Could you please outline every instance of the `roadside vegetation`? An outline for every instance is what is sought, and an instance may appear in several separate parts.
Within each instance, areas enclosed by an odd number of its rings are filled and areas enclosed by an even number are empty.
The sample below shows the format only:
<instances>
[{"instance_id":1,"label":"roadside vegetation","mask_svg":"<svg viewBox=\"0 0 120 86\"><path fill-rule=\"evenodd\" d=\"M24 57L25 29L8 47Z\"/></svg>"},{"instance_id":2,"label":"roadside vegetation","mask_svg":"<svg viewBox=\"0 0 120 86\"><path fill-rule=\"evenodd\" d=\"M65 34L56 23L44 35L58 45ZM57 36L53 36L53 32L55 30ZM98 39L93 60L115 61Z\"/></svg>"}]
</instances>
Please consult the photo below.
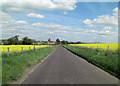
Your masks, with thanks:
<instances>
[{"instance_id":1,"label":"roadside vegetation","mask_svg":"<svg viewBox=\"0 0 120 86\"><path fill-rule=\"evenodd\" d=\"M56 47L56 45L51 46L53 45L50 46L52 47L48 47L40 49L35 50L25 51L22 53L13 53L8 55L6 54L2 55L2 83L4 84L8 84L12 81L17 80L19 78L20 78L24 71L28 69L29 67L34 65L41 61L41 60L53 51Z\"/></svg>"},{"instance_id":2,"label":"roadside vegetation","mask_svg":"<svg viewBox=\"0 0 120 86\"><path fill-rule=\"evenodd\" d=\"M119 58L118 54L119 52L118 50L114 51L110 50L105 50L97 48L91 48L80 46L76 46L64 45L64 47L73 53L81 57L91 63L99 67L113 75L117 77L118 78L120 78L119 73L120 73L119 70Z\"/></svg>"},{"instance_id":3,"label":"roadside vegetation","mask_svg":"<svg viewBox=\"0 0 120 86\"><path fill-rule=\"evenodd\" d=\"M0 52L0 86L2 83L2 57Z\"/></svg>"}]
</instances>

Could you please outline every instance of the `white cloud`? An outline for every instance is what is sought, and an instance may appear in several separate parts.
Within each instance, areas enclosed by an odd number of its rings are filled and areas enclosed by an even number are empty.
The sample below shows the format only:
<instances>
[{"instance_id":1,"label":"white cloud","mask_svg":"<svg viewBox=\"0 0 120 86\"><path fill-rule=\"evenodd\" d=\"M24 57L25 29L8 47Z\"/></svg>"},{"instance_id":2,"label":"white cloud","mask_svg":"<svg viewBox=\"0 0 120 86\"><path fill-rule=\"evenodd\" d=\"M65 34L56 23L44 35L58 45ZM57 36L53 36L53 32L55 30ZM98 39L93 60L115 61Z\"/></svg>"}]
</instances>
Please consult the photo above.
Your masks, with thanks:
<instances>
[{"instance_id":1,"label":"white cloud","mask_svg":"<svg viewBox=\"0 0 120 86\"><path fill-rule=\"evenodd\" d=\"M84 20L83 23L90 26L90 25L99 26L117 26L118 24L118 8L114 8L116 9L113 9L113 15L112 16L108 15L103 15L99 16L96 18L92 20L88 19Z\"/></svg>"},{"instance_id":2,"label":"white cloud","mask_svg":"<svg viewBox=\"0 0 120 86\"><path fill-rule=\"evenodd\" d=\"M114 8L116 9L113 9L113 14L111 15L101 15L94 19L93 20L89 19L84 20L83 23L90 27L91 26L97 27L94 29L98 29L98 31L92 30L91 30L85 31L89 33L92 32L94 34L96 34L96 38L98 41L109 42L107 41L116 42L118 41L117 36L118 38L117 34L118 32L116 28L118 28L118 8Z\"/></svg>"},{"instance_id":3,"label":"white cloud","mask_svg":"<svg viewBox=\"0 0 120 86\"><path fill-rule=\"evenodd\" d=\"M6 29L9 30L13 30L13 31L17 29Z\"/></svg>"},{"instance_id":4,"label":"white cloud","mask_svg":"<svg viewBox=\"0 0 120 86\"><path fill-rule=\"evenodd\" d=\"M67 33L67 31L62 31L63 33Z\"/></svg>"},{"instance_id":5,"label":"white cloud","mask_svg":"<svg viewBox=\"0 0 120 86\"><path fill-rule=\"evenodd\" d=\"M0 18L0 23L7 23L10 22L8 23L13 22L16 20L12 18L12 17L5 13L1 11L0 12L0 16L3 18Z\"/></svg>"},{"instance_id":6,"label":"white cloud","mask_svg":"<svg viewBox=\"0 0 120 86\"><path fill-rule=\"evenodd\" d=\"M73 32L73 34L78 35L81 33L79 32Z\"/></svg>"},{"instance_id":7,"label":"white cloud","mask_svg":"<svg viewBox=\"0 0 120 86\"><path fill-rule=\"evenodd\" d=\"M114 26L118 25L118 18L115 16L105 15L101 15L103 16L98 16L98 18L93 20L93 24L97 25L108 26Z\"/></svg>"},{"instance_id":8,"label":"white cloud","mask_svg":"<svg viewBox=\"0 0 120 86\"><path fill-rule=\"evenodd\" d=\"M91 24L91 25L88 26L90 27L96 27L96 26Z\"/></svg>"},{"instance_id":9,"label":"white cloud","mask_svg":"<svg viewBox=\"0 0 120 86\"><path fill-rule=\"evenodd\" d=\"M118 14L118 8L117 6L114 10L113 8L113 13L114 11L113 15L117 16Z\"/></svg>"},{"instance_id":10,"label":"white cloud","mask_svg":"<svg viewBox=\"0 0 120 86\"><path fill-rule=\"evenodd\" d=\"M105 31L108 33L111 31L107 30Z\"/></svg>"},{"instance_id":11,"label":"white cloud","mask_svg":"<svg viewBox=\"0 0 120 86\"><path fill-rule=\"evenodd\" d=\"M39 27L43 26L50 27L60 27L62 25L51 23L46 24L48 23L34 23L31 25Z\"/></svg>"},{"instance_id":12,"label":"white cloud","mask_svg":"<svg viewBox=\"0 0 120 86\"><path fill-rule=\"evenodd\" d=\"M90 32L99 32L95 30L94 30L90 30Z\"/></svg>"},{"instance_id":13,"label":"white cloud","mask_svg":"<svg viewBox=\"0 0 120 86\"><path fill-rule=\"evenodd\" d=\"M14 19L9 15L3 12L0 12L1 13L3 17L0 24L2 24L2 35L3 39L11 37L17 34L19 34L20 38L22 38L26 36L33 39L40 40L47 40L49 38L53 39L51 40L56 40L56 37L60 37L62 41L62 39L63 39L75 41L94 41L98 40L100 43L102 37L106 36L104 40L109 41L107 42L112 41L116 41L117 39L117 34L115 32L111 32L107 29L100 30L100 31L92 29L93 30L80 28L74 28L69 26L59 25L61 24L49 23L36 23L30 24L27 22L23 20L19 20L17 21ZM99 36L98 38L94 39L94 37L97 37L95 36ZM111 39L109 39L107 38L111 38ZM114 36L114 39L112 39L113 38Z\"/></svg>"},{"instance_id":14,"label":"white cloud","mask_svg":"<svg viewBox=\"0 0 120 86\"><path fill-rule=\"evenodd\" d=\"M108 30L104 31L100 31L96 33L99 35L101 35L112 36L118 33L112 32L111 32Z\"/></svg>"},{"instance_id":15,"label":"white cloud","mask_svg":"<svg viewBox=\"0 0 120 86\"><path fill-rule=\"evenodd\" d=\"M94 30L87 30L89 29L85 30L84 32L89 33L96 34L100 31Z\"/></svg>"},{"instance_id":16,"label":"white cloud","mask_svg":"<svg viewBox=\"0 0 120 86\"><path fill-rule=\"evenodd\" d=\"M43 15L35 13L30 13L26 15L28 16L26 17L34 18L38 18L43 19L45 17Z\"/></svg>"},{"instance_id":17,"label":"white cloud","mask_svg":"<svg viewBox=\"0 0 120 86\"><path fill-rule=\"evenodd\" d=\"M105 37L107 36L105 35L98 35L98 37L106 38Z\"/></svg>"},{"instance_id":18,"label":"white cloud","mask_svg":"<svg viewBox=\"0 0 120 86\"><path fill-rule=\"evenodd\" d=\"M64 1L66 2L54 2L51 0L25 0L27 1L23 0L2 0L2 9L5 13L5 11L10 12L24 12L39 11L52 10L56 10L63 11L63 12L68 10L72 10L76 8L76 5L74 5L78 2L75 0L71 1L67 0Z\"/></svg>"},{"instance_id":19,"label":"white cloud","mask_svg":"<svg viewBox=\"0 0 120 86\"><path fill-rule=\"evenodd\" d=\"M25 21L16 21L16 23L21 24L27 24L27 22Z\"/></svg>"},{"instance_id":20,"label":"white cloud","mask_svg":"<svg viewBox=\"0 0 120 86\"><path fill-rule=\"evenodd\" d=\"M86 19L86 20L82 22L85 24L89 25L94 22L91 21L93 20L88 19Z\"/></svg>"},{"instance_id":21,"label":"white cloud","mask_svg":"<svg viewBox=\"0 0 120 86\"><path fill-rule=\"evenodd\" d=\"M38 28L42 28L51 30L55 30L58 31L56 30L63 31L70 30L68 31L73 30L75 30L71 27L69 26L59 25L61 24L48 23L34 23L31 25Z\"/></svg>"},{"instance_id":22,"label":"white cloud","mask_svg":"<svg viewBox=\"0 0 120 86\"><path fill-rule=\"evenodd\" d=\"M45 33L51 34L54 34L54 32L49 31Z\"/></svg>"},{"instance_id":23,"label":"white cloud","mask_svg":"<svg viewBox=\"0 0 120 86\"><path fill-rule=\"evenodd\" d=\"M94 22L92 20L88 19L87 19L83 21L83 23L90 27L95 27L95 25L91 24Z\"/></svg>"},{"instance_id":24,"label":"white cloud","mask_svg":"<svg viewBox=\"0 0 120 86\"><path fill-rule=\"evenodd\" d=\"M32 28L31 25L29 25L26 21L22 21L22 20L17 21L14 19L9 15L5 13L0 11L2 18L2 20L0 20L2 22L0 23L2 26L2 34L3 38L7 38L12 37L12 36L17 34L21 34L22 29L23 30L26 30L26 29L29 30ZM24 33L22 34L25 34L20 36L25 36L26 33L27 35L27 31Z\"/></svg>"},{"instance_id":25,"label":"white cloud","mask_svg":"<svg viewBox=\"0 0 120 86\"><path fill-rule=\"evenodd\" d=\"M109 26L107 26L103 28L106 30L111 30L113 28Z\"/></svg>"},{"instance_id":26,"label":"white cloud","mask_svg":"<svg viewBox=\"0 0 120 86\"><path fill-rule=\"evenodd\" d=\"M57 30L53 31L59 33L67 33L67 31Z\"/></svg>"}]
</instances>

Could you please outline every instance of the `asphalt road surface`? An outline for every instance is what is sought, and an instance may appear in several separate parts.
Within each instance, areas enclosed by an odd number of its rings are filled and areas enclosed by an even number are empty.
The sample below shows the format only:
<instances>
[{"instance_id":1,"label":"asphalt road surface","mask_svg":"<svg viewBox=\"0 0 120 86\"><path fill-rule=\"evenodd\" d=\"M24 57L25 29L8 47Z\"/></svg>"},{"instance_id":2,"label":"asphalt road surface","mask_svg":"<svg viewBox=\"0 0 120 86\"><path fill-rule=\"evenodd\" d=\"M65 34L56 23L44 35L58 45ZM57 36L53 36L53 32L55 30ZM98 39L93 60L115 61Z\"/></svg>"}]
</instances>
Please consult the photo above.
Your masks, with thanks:
<instances>
[{"instance_id":1,"label":"asphalt road surface","mask_svg":"<svg viewBox=\"0 0 120 86\"><path fill-rule=\"evenodd\" d=\"M116 84L118 83L118 79L109 74L95 66L89 63L83 59L73 54L61 46L58 46L54 52L47 57L47 59L46 59L30 74L28 78L26 78L22 84Z\"/></svg>"}]
</instances>

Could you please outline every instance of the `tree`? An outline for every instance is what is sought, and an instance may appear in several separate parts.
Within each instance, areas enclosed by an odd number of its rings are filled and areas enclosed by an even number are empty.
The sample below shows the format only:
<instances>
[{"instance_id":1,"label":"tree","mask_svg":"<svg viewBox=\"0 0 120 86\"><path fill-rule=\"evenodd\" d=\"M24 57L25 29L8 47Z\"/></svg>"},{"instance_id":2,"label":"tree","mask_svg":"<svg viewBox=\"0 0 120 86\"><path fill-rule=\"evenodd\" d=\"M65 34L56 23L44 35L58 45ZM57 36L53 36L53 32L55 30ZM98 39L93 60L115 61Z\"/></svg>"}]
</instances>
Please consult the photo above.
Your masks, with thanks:
<instances>
[{"instance_id":1,"label":"tree","mask_svg":"<svg viewBox=\"0 0 120 86\"><path fill-rule=\"evenodd\" d=\"M60 44L60 41L57 37L56 42L56 44Z\"/></svg>"},{"instance_id":2,"label":"tree","mask_svg":"<svg viewBox=\"0 0 120 86\"><path fill-rule=\"evenodd\" d=\"M32 39L27 38L29 37L24 37L22 40L22 44L25 45L31 45L32 43Z\"/></svg>"},{"instance_id":3,"label":"tree","mask_svg":"<svg viewBox=\"0 0 120 86\"><path fill-rule=\"evenodd\" d=\"M19 35L15 35L14 38L14 40L18 40Z\"/></svg>"},{"instance_id":4,"label":"tree","mask_svg":"<svg viewBox=\"0 0 120 86\"><path fill-rule=\"evenodd\" d=\"M15 36L10 38L6 41L8 41L8 44L11 44L9 45L13 44L17 45L19 42L19 38L18 40L19 35L15 35Z\"/></svg>"},{"instance_id":5,"label":"tree","mask_svg":"<svg viewBox=\"0 0 120 86\"><path fill-rule=\"evenodd\" d=\"M79 41L77 42L76 43L76 44L80 44L83 43Z\"/></svg>"},{"instance_id":6,"label":"tree","mask_svg":"<svg viewBox=\"0 0 120 86\"><path fill-rule=\"evenodd\" d=\"M12 38L14 37L10 38L7 40L9 45L10 45L14 44L14 39Z\"/></svg>"},{"instance_id":7,"label":"tree","mask_svg":"<svg viewBox=\"0 0 120 86\"><path fill-rule=\"evenodd\" d=\"M64 40L60 42L63 44L65 44L65 40Z\"/></svg>"},{"instance_id":8,"label":"tree","mask_svg":"<svg viewBox=\"0 0 120 86\"><path fill-rule=\"evenodd\" d=\"M32 43L34 43L32 42L36 43L36 40L35 39L31 39Z\"/></svg>"},{"instance_id":9,"label":"tree","mask_svg":"<svg viewBox=\"0 0 120 86\"><path fill-rule=\"evenodd\" d=\"M64 41L61 41L62 44L68 44L68 41L62 40Z\"/></svg>"},{"instance_id":10,"label":"tree","mask_svg":"<svg viewBox=\"0 0 120 86\"><path fill-rule=\"evenodd\" d=\"M49 37L48 42L51 42L51 39Z\"/></svg>"},{"instance_id":11,"label":"tree","mask_svg":"<svg viewBox=\"0 0 120 86\"><path fill-rule=\"evenodd\" d=\"M19 38L18 40L19 35L17 35L13 37L14 43L16 46L19 42Z\"/></svg>"}]
</instances>

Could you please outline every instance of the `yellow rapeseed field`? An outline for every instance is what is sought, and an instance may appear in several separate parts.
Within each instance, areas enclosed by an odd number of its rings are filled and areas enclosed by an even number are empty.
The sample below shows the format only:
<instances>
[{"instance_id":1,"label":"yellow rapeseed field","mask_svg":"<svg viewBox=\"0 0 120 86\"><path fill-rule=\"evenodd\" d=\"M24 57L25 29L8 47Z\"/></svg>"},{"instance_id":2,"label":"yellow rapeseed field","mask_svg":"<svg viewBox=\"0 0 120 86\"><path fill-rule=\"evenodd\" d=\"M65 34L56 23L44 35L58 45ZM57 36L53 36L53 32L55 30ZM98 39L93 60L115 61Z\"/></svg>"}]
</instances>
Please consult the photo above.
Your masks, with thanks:
<instances>
[{"instance_id":1,"label":"yellow rapeseed field","mask_svg":"<svg viewBox=\"0 0 120 86\"><path fill-rule=\"evenodd\" d=\"M2 53L8 53L8 47L9 49L9 53L20 52L29 50L33 50L34 49L34 45L0 45L0 50L1 48ZM35 45L35 49L38 49L46 47L50 47L50 45Z\"/></svg>"},{"instance_id":2,"label":"yellow rapeseed field","mask_svg":"<svg viewBox=\"0 0 120 86\"><path fill-rule=\"evenodd\" d=\"M118 50L118 43L98 43L94 44L71 44L69 45L76 46L82 46L90 48L100 48L104 50L108 50L107 49L115 51L116 50Z\"/></svg>"}]
</instances>

